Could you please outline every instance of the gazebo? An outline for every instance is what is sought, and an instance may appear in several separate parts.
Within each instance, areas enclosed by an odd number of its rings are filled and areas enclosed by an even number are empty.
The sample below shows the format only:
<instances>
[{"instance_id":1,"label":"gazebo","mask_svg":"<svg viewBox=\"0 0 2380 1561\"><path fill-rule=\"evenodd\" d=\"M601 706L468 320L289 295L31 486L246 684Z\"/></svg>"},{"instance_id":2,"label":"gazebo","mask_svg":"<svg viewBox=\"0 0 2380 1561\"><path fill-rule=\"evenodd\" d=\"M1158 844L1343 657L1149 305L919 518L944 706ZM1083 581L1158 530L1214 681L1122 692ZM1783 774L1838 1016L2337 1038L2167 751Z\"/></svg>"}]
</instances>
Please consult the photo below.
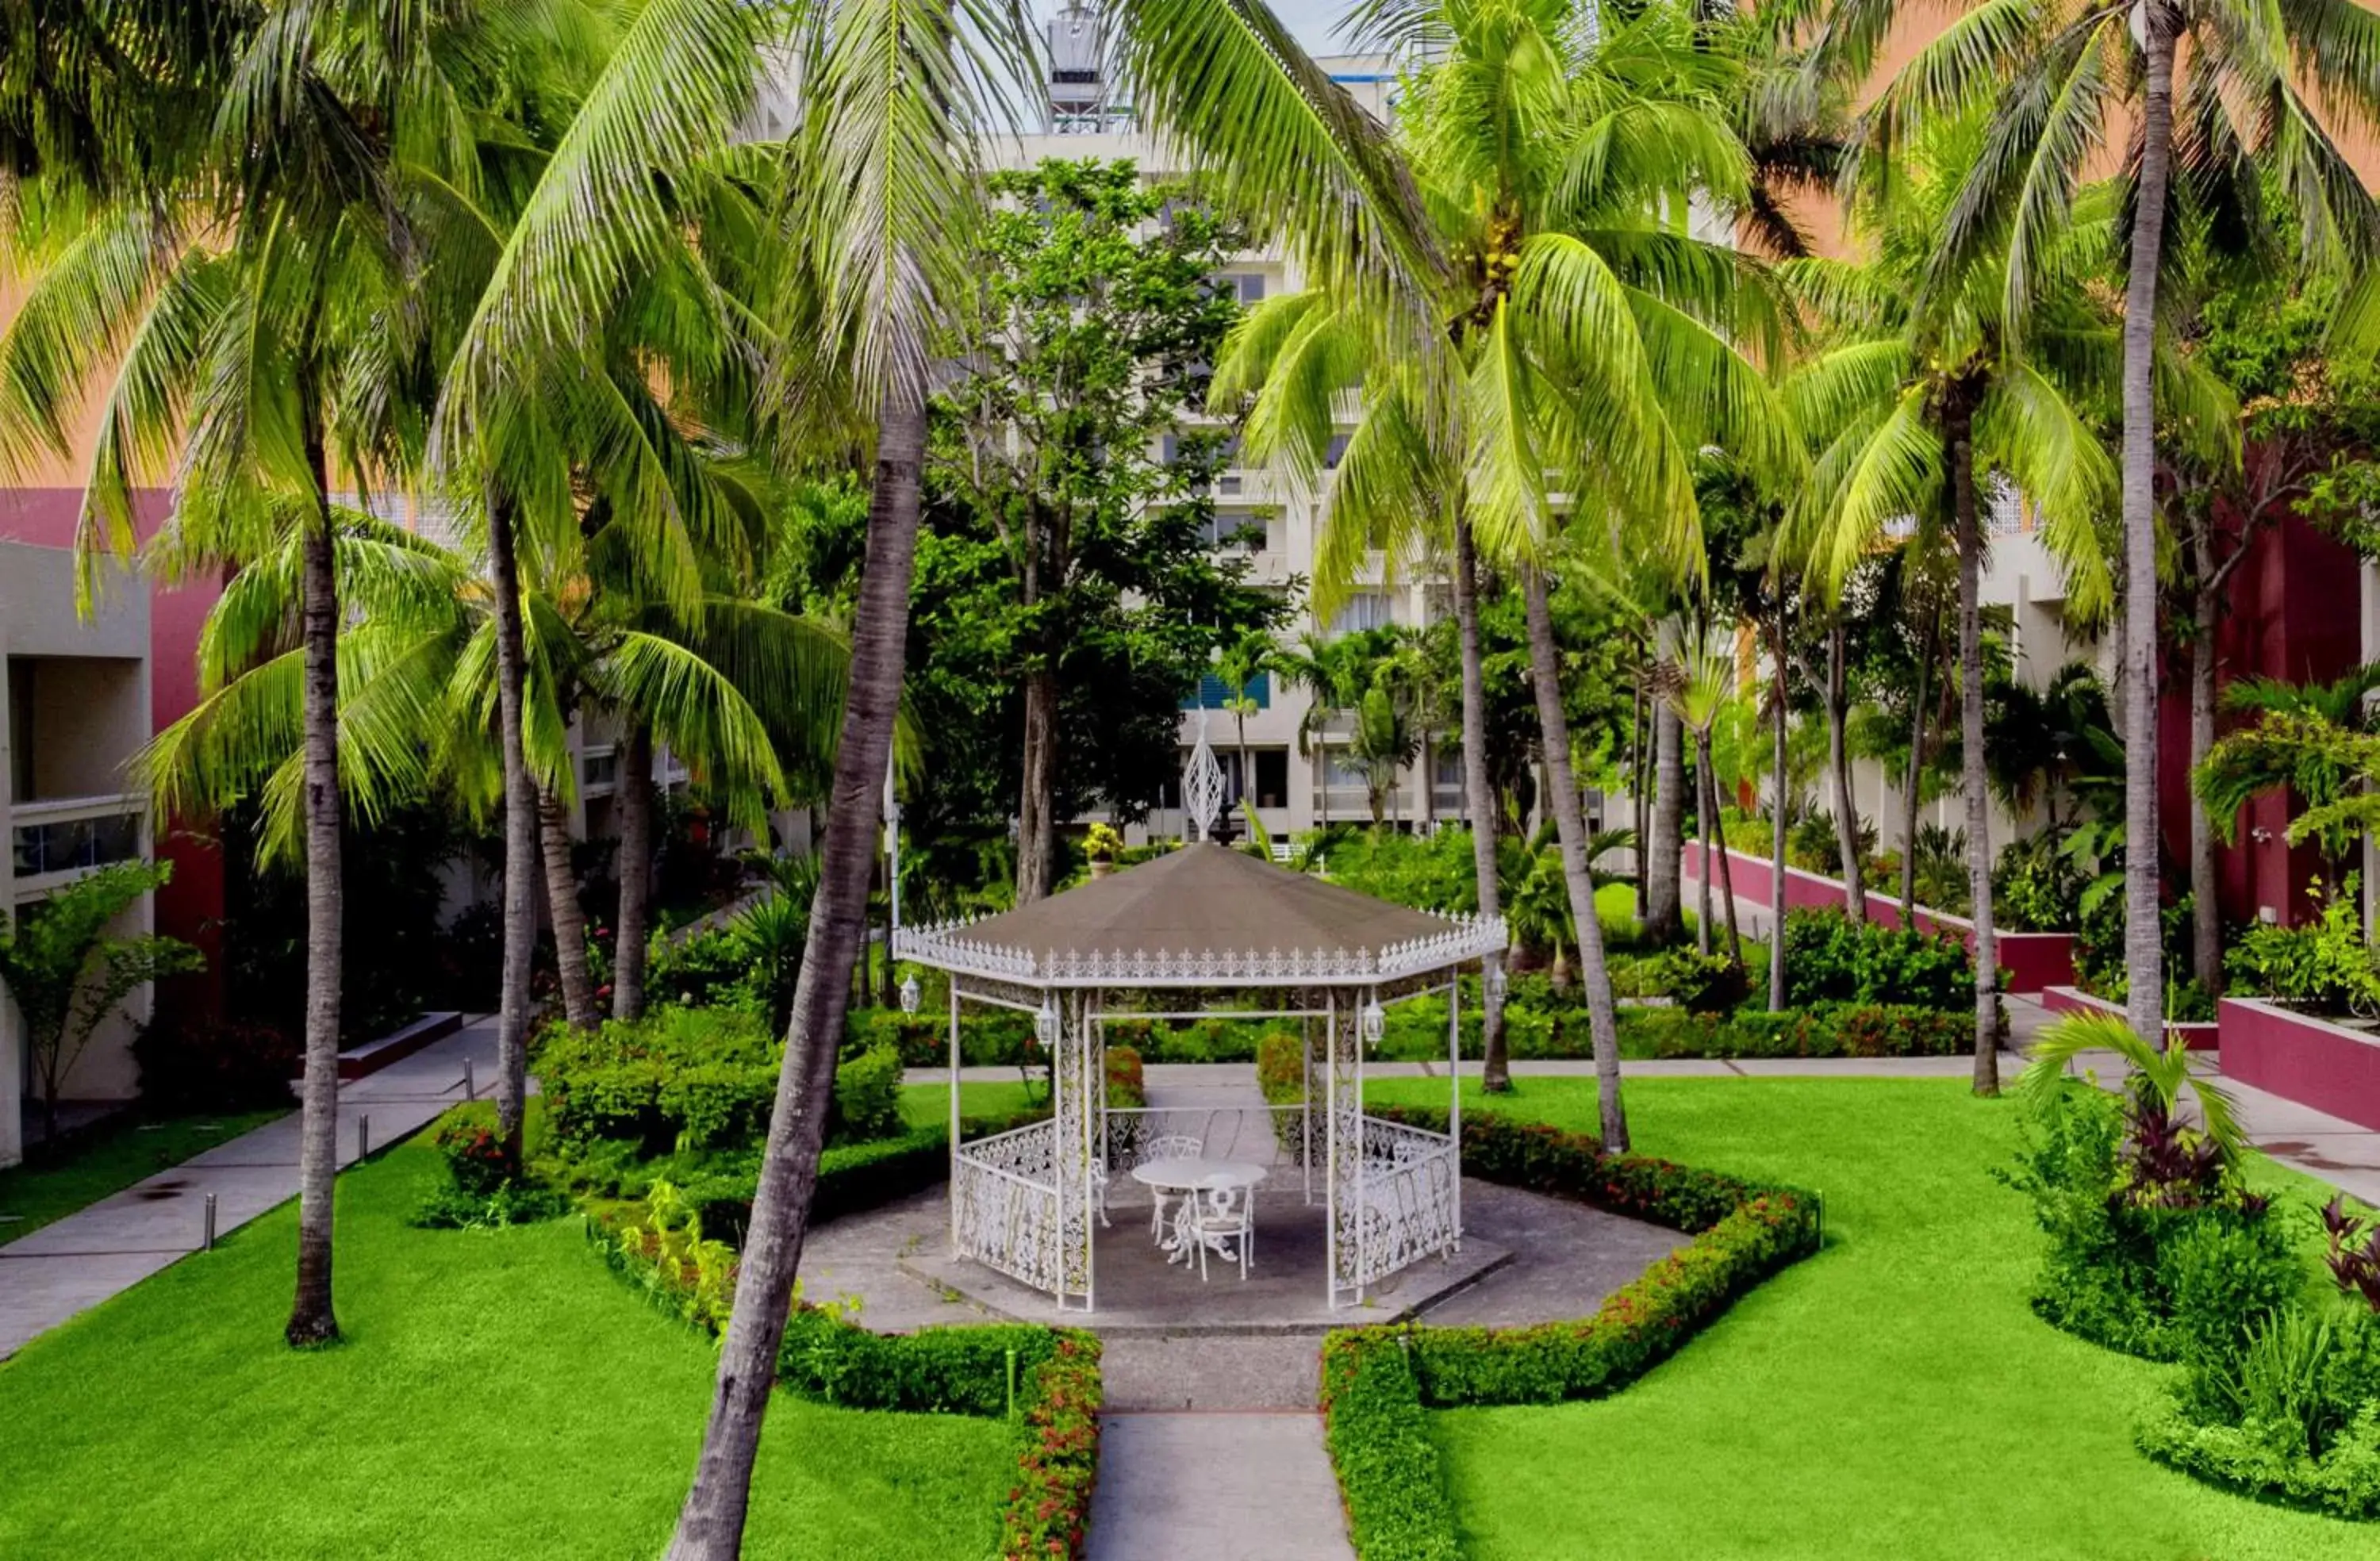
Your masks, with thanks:
<instances>
[{"instance_id":1,"label":"gazebo","mask_svg":"<svg viewBox=\"0 0 2380 1561\"><path fill-rule=\"evenodd\" d=\"M999 916L895 931L893 956L946 972L950 979L951 1252L1052 1296L1059 1310L1096 1308L1095 1229L1109 1179L1129 1169L1136 1137L1112 1129L1105 1091L1105 1026L1117 1020L1295 1019L1308 1031L1307 1067L1323 1074L1320 1154L1325 1169L1327 1300L1332 1307L1364 1300L1366 1287L1427 1255L1453 1253L1462 1240L1459 1091L1451 1082L1449 1131L1439 1133L1364 1114L1364 1053L1382 1034L1386 1006L1429 992L1449 993L1449 1062L1459 1054L1458 968L1505 947L1501 919L1436 915L1397 906L1220 845L1193 840L1179 850ZM961 1004L970 1002L1028 1011L1050 1062L1052 1117L1024 1128L961 1143L958 1101ZM1184 1002L1111 1010L1111 998L1123 992L1175 993ZM1281 994L1273 1007L1208 1007L1206 995ZM1301 1132L1312 1144L1311 1086Z\"/></svg>"}]
</instances>

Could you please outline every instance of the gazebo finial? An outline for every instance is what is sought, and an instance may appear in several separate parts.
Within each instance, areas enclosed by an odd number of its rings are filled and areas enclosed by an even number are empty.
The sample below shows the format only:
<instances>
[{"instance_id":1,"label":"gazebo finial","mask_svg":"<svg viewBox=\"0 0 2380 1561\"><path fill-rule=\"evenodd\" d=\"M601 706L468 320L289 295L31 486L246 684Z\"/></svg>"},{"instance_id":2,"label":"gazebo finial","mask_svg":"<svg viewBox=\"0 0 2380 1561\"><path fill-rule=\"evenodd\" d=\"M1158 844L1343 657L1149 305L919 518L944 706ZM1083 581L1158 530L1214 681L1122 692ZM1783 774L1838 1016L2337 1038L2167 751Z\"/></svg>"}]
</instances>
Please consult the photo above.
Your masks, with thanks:
<instances>
[{"instance_id":1,"label":"gazebo finial","mask_svg":"<svg viewBox=\"0 0 2380 1561\"><path fill-rule=\"evenodd\" d=\"M1197 738L1183 775L1183 797L1185 817L1185 835L1194 842L1212 836L1222 807L1225 781L1221 768L1208 742L1206 713L1201 708Z\"/></svg>"}]
</instances>

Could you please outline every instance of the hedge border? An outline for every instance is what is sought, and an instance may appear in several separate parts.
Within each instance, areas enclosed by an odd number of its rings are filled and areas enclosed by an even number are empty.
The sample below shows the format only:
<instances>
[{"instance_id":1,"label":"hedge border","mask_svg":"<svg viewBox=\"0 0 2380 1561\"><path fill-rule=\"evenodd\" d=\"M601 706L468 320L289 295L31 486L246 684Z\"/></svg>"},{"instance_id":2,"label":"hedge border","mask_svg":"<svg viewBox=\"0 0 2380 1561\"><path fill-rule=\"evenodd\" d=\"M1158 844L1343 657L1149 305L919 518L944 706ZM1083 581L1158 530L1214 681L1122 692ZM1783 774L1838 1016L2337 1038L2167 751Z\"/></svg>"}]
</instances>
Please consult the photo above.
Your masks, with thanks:
<instances>
[{"instance_id":1,"label":"hedge border","mask_svg":"<svg viewBox=\"0 0 2380 1561\"><path fill-rule=\"evenodd\" d=\"M1000 1512L999 1561L1077 1561L1083 1554L1096 1475L1103 1389L1099 1340L1088 1331L1022 1324L933 1326L910 1335L880 1334L848 1320L835 1308L795 1301L778 1356L778 1386L797 1396L846 1408L1014 1418L1015 1475ZM662 1310L714 1337L717 1326L698 1304L686 1263L651 1256L628 1233L632 1222L589 1216L584 1228L609 1268ZM905 1180L892 1181L870 1203L846 1203L847 1213L910 1192ZM730 1254L721 1278L732 1293L735 1260Z\"/></svg>"},{"instance_id":2,"label":"hedge border","mask_svg":"<svg viewBox=\"0 0 2380 1561\"><path fill-rule=\"evenodd\" d=\"M1457 1561L1461 1554L1453 1512L1425 1414L1427 1408L1547 1403L1601 1396L1619 1390L1658 1364L1767 1277L1817 1250L1823 1240L1823 1208L1817 1194L1642 1156L1606 1156L1593 1139L1481 1111L1463 1121L1463 1173L1678 1228L1694 1239L1610 1295L1592 1317L1504 1329L1403 1324L1332 1330L1325 1338L1320 1377L1326 1438L1362 1561ZM1444 1131L1443 1111L1376 1107L1379 1116Z\"/></svg>"}]
</instances>

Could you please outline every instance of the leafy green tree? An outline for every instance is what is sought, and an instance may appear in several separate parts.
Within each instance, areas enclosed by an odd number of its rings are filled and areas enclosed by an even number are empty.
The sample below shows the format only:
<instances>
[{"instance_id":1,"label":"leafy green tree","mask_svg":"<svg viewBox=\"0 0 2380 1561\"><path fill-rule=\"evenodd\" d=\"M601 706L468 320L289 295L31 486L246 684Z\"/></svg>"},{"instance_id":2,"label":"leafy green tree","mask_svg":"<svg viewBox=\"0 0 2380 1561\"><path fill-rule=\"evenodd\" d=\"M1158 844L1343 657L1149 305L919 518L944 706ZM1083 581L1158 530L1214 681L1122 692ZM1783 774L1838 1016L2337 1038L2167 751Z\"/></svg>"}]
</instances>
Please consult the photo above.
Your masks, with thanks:
<instances>
[{"instance_id":1,"label":"leafy green tree","mask_svg":"<svg viewBox=\"0 0 2380 1561\"><path fill-rule=\"evenodd\" d=\"M1167 559L1160 549L1201 554L1223 430L1188 427L1184 416L1238 306L1210 277L1235 244L1232 233L1177 187L1144 184L1131 162L1048 162L1030 171L995 173L987 183L996 206L981 231L981 309L962 318L956 357L972 368L934 398L926 480L934 508L961 511L964 529L994 539L1007 564L1012 603L978 594L973 604L990 616L980 632L1005 637L1022 696L1022 777L1017 793L1017 902L1031 902L1053 888L1062 747L1061 707L1068 688L1099 671L1082 652L1092 621L1195 613L1223 582L1188 558Z\"/></svg>"},{"instance_id":2,"label":"leafy green tree","mask_svg":"<svg viewBox=\"0 0 2380 1561\"><path fill-rule=\"evenodd\" d=\"M177 938L160 935L110 936L106 929L118 916L171 879L171 864L132 861L98 868L17 913L14 927L0 921L0 992L14 999L21 1019L28 1058L42 1096L45 1138L56 1137L59 1091L99 1026L120 1010L128 998L157 979L203 969L200 952Z\"/></svg>"}]
</instances>

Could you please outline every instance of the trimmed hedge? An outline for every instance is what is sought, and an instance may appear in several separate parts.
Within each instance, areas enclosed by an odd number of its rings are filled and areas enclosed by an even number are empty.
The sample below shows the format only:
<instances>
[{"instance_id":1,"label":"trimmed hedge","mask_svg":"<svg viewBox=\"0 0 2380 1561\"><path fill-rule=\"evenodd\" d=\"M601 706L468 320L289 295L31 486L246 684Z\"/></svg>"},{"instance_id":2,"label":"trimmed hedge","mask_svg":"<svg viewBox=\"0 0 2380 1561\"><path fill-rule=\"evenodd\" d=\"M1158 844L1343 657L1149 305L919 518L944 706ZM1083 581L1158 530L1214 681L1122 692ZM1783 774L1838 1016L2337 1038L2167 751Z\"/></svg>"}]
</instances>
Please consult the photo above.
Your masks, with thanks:
<instances>
[{"instance_id":1,"label":"trimmed hedge","mask_svg":"<svg viewBox=\"0 0 2380 1561\"><path fill-rule=\"evenodd\" d=\"M1358 1553L1367 1561L1450 1561L1461 1553L1423 1408L1550 1402L1615 1392L1665 1359L1742 1293L1821 1244L1822 1213L1816 1195L1641 1156L1605 1156L1592 1139L1490 1113L1465 1117L1462 1147L1464 1173L1558 1196L1683 1230L1696 1238L1609 1297L1591 1318L1508 1329L1402 1325L1336 1330L1325 1339L1323 1380L1327 1439L1344 1494ZM1444 1113L1419 1108L1375 1108L1379 1116L1444 1131Z\"/></svg>"},{"instance_id":2,"label":"trimmed hedge","mask_svg":"<svg viewBox=\"0 0 2380 1561\"><path fill-rule=\"evenodd\" d=\"M1087 1331L1019 1325L930 1327L911 1335L881 1335L851 1322L835 1308L795 1302L778 1354L777 1381L788 1392L846 1408L903 1412L941 1412L1014 1420L1016 1430L1016 1479L1002 1501L1001 1561L1047 1561L1081 1555L1096 1474L1101 1385L1099 1339ZM722 1243L701 1239L698 1226L627 1222L607 1225L589 1219L589 1233L610 1266L664 1309L713 1337L724 1326L735 1279L735 1261Z\"/></svg>"},{"instance_id":3,"label":"trimmed hedge","mask_svg":"<svg viewBox=\"0 0 2380 1561\"><path fill-rule=\"evenodd\" d=\"M1962 1055L1973 1047L1973 1015L1909 1005L1827 1003L1805 1010L1780 1012L1755 1010L1721 1014L1691 1011L1683 1008L1622 1008L1618 1029L1622 1057L1633 1059L1702 1058L1872 1058ZM1584 1055L1587 1039L1582 1023L1576 1036Z\"/></svg>"},{"instance_id":4,"label":"trimmed hedge","mask_svg":"<svg viewBox=\"0 0 2380 1561\"><path fill-rule=\"evenodd\" d=\"M938 1185L947 1179L950 1163L947 1128L940 1125L912 1131L892 1138L831 1146L822 1151L810 1216L812 1225L872 1209ZM749 1219L753 1192L739 1185L735 1192L700 1197L696 1202L704 1228L741 1249ZM1029 1110L1003 1118L968 1119L963 1124L963 1134L978 1137L1026 1125L1047 1115L1046 1110Z\"/></svg>"}]
</instances>

